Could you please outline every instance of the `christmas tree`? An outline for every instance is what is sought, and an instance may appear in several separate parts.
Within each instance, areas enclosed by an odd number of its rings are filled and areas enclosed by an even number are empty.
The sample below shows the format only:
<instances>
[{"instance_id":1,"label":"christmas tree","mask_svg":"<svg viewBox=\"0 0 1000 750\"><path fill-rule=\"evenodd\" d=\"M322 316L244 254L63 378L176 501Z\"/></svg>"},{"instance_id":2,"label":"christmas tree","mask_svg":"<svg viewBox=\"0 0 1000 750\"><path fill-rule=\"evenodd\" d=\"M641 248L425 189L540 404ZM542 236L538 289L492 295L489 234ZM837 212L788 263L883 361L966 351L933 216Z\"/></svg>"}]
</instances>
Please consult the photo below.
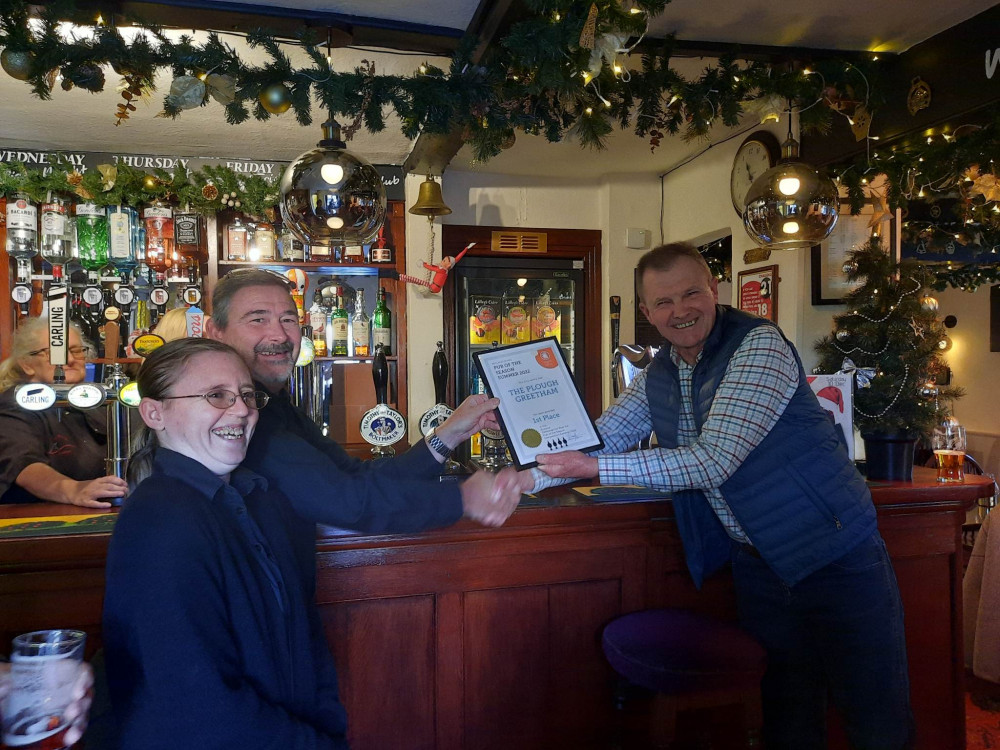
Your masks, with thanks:
<instances>
[{"instance_id":1,"label":"christmas tree","mask_svg":"<svg viewBox=\"0 0 1000 750\"><path fill-rule=\"evenodd\" d=\"M894 263L876 235L865 244L851 251L844 265L844 272L849 280L860 283L845 299L849 310L834 317L832 333L817 342L815 348L820 357L815 373L848 372L855 376L854 420L862 435L876 433L905 433L926 438L946 414L946 402L963 395L960 389L939 384L947 368L940 355L949 345L944 326L937 318L937 301L926 292L935 278L931 271L912 262Z\"/></svg>"}]
</instances>

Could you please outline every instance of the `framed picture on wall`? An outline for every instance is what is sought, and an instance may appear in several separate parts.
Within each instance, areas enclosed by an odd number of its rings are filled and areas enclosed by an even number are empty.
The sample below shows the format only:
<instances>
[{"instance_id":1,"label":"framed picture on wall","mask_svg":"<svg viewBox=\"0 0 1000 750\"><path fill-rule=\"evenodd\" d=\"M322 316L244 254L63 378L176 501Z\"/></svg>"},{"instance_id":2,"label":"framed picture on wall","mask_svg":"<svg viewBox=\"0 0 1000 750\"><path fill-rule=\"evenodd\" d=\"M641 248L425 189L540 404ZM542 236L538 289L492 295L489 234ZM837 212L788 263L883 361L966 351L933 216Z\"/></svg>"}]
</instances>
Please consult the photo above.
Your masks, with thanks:
<instances>
[{"instance_id":1,"label":"framed picture on wall","mask_svg":"<svg viewBox=\"0 0 1000 750\"><path fill-rule=\"evenodd\" d=\"M777 323L778 284L780 280L778 274L778 265L743 270L738 275L738 291L739 309L752 313Z\"/></svg>"},{"instance_id":2,"label":"framed picture on wall","mask_svg":"<svg viewBox=\"0 0 1000 750\"><path fill-rule=\"evenodd\" d=\"M845 202L835 229L825 241L811 248L811 301L813 305L828 305L843 304L844 300L860 283L847 280L843 267L851 250L868 242L873 230L872 222L873 210L872 205L865 205L858 216L851 215ZM882 236L889 237L888 246L892 252L897 241L894 221L886 221L879 224Z\"/></svg>"}]
</instances>

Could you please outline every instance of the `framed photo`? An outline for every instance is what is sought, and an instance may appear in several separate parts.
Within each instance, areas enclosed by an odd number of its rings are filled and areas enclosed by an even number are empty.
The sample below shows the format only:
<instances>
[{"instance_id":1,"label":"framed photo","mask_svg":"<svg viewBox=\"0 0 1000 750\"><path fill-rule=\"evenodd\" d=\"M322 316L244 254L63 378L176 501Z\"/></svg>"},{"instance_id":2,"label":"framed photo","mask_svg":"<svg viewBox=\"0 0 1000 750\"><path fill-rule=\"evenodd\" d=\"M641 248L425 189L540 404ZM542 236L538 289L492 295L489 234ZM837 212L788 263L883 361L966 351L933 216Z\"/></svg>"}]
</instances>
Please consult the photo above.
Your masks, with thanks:
<instances>
[{"instance_id":1,"label":"framed photo","mask_svg":"<svg viewBox=\"0 0 1000 750\"><path fill-rule=\"evenodd\" d=\"M778 283L779 285L778 265L764 267L745 270L738 273L739 303L739 309L754 314L777 323Z\"/></svg>"},{"instance_id":2,"label":"framed photo","mask_svg":"<svg viewBox=\"0 0 1000 750\"><path fill-rule=\"evenodd\" d=\"M515 464L519 470L537 466L537 454L574 450L589 452L603 447L603 442L583 403L558 341L554 336L538 340L474 353L474 360L489 395L500 399L498 410L499 421Z\"/></svg>"},{"instance_id":3,"label":"framed photo","mask_svg":"<svg viewBox=\"0 0 1000 750\"><path fill-rule=\"evenodd\" d=\"M843 266L852 249L867 242L872 234L871 222L874 208L869 204L863 207L861 213L856 216L849 215L846 205L833 232L824 242L811 248L811 301L813 305L832 305L844 303L844 298L856 288L859 283L848 281L843 271ZM890 251L894 250L898 241L896 226L897 220L880 223L882 235L888 236Z\"/></svg>"}]
</instances>

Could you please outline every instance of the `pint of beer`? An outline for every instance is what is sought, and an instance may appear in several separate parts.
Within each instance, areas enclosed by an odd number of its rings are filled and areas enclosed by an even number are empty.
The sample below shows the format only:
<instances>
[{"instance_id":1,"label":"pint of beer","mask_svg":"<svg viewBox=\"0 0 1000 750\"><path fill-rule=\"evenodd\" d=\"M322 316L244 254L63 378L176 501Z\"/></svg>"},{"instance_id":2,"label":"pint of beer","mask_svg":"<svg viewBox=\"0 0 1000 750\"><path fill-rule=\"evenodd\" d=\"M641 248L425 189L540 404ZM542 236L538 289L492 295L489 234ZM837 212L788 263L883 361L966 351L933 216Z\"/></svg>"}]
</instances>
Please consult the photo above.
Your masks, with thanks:
<instances>
[{"instance_id":1,"label":"pint of beer","mask_svg":"<svg viewBox=\"0 0 1000 750\"><path fill-rule=\"evenodd\" d=\"M932 439L933 449L937 465L937 481L944 483L959 483L964 481L964 468L966 445L966 429L954 422L948 422L934 429Z\"/></svg>"}]
</instances>

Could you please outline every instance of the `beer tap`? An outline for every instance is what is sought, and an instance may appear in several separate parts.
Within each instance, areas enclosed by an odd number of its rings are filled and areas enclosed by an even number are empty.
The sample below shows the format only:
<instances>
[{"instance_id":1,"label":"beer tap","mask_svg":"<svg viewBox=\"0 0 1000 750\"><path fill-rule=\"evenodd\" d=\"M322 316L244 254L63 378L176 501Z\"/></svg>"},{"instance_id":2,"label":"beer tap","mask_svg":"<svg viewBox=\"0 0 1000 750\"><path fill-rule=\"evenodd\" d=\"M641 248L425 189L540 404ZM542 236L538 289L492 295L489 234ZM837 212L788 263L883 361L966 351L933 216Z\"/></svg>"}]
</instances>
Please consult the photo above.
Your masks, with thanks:
<instances>
[{"instance_id":1,"label":"beer tap","mask_svg":"<svg viewBox=\"0 0 1000 750\"><path fill-rule=\"evenodd\" d=\"M435 405L423 414L420 421L421 434L426 437L433 433L454 411L446 402L446 391L448 376L448 362L443 347L443 342L438 341L436 345L437 349L432 360L432 375L435 391ZM445 474L449 475L462 473L462 468L460 464L449 457L445 462Z\"/></svg>"},{"instance_id":2,"label":"beer tap","mask_svg":"<svg viewBox=\"0 0 1000 750\"><path fill-rule=\"evenodd\" d=\"M374 457L394 456L395 451L392 445L402 439L406 431L406 422L402 415L388 405L388 363L381 345L376 346L372 369L377 405L366 412L362 418L360 429L362 438L373 446L371 451Z\"/></svg>"},{"instance_id":3,"label":"beer tap","mask_svg":"<svg viewBox=\"0 0 1000 750\"><path fill-rule=\"evenodd\" d=\"M616 398L620 395L621 388L617 377L619 362L621 358L621 353L619 352L620 334L620 322L621 296L615 295L610 297L609 304L610 309L611 331L612 354L611 365L611 380L613 388L613 397Z\"/></svg>"},{"instance_id":4,"label":"beer tap","mask_svg":"<svg viewBox=\"0 0 1000 750\"><path fill-rule=\"evenodd\" d=\"M508 447L502 431L484 427L481 431L482 441L481 457L477 463L485 470L495 472L499 471L512 463L508 456ZM498 348L498 342L493 342L493 348Z\"/></svg>"}]
</instances>

